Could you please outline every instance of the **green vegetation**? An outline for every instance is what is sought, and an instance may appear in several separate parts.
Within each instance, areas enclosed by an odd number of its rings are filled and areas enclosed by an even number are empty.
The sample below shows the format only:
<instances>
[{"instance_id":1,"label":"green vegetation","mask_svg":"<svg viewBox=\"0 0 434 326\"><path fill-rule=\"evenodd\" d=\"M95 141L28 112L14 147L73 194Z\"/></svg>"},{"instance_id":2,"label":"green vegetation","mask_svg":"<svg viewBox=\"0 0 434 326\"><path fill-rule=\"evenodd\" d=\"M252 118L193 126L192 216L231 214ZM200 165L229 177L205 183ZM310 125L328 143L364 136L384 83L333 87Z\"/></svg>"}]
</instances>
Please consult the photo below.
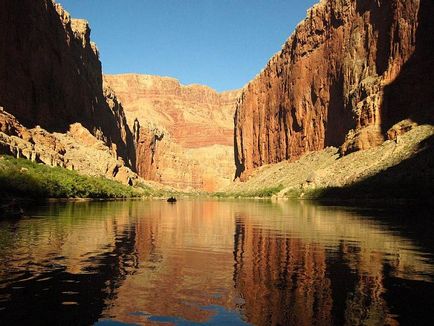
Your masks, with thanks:
<instances>
[{"instance_id":1,"label":"green vegetation","mask_svg":"<svg viewBox=\"0 0 434 326\"><path fill-rule=\"evenodd\" d=\"M257 190L233 192L217 192L212 194L212 197L223 198L268 198L280 192L284 187L284 186L280 184L280 185L273 187L258 189Z\"/></svg>"},{"instance_id":2,"label":"green vegetation","mask_svg":"<svg viewBox=\"0 0 434 326\"><path fill-rule=\"evenodd\" d=\"M16 159L10 156L0 156L0 196L5 197L51 198L123 198L157 195L152 189L144 185L136 187L132 187L101 177L93 177L81 175L75 171L71 171L60 167L52 167L45 165L36 163L23 159Z\"/></svg>"},{"instance_id":3,"label":"green vegetation","mask_svg":"<svg viewBox=\"0 0 434 326\"><path fill-rule=\"evenodd\" d=\"M317 188L313 187L289 187L283 192L284 187L280 184L278 187L244 191L220 192L212 194L213 197L222 198L271 198L276 195L280 198L293 199L301 199L305 200L343 202L356 202L395 201L416 201L433 202L434 186L432 182L432 177L425 180L419 180L407 182L400 180L389 180L378 177L364 180L354 184L342 187L321 187Z\"/></svg>"}]
</instances>

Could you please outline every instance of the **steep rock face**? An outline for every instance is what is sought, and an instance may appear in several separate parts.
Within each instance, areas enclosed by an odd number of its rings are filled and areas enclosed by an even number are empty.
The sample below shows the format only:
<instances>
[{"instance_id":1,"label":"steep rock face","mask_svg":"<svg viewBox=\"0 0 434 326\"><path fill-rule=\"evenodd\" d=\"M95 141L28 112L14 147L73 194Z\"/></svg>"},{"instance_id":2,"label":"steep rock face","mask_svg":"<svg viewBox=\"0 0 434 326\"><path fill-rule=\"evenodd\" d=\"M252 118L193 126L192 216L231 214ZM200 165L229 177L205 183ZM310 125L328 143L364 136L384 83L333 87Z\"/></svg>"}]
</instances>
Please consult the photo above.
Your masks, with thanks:
<instances>
[{"instance_id":1,"label":"steep rock face","mask_svg":"<svg viewBox=\"0 0 434 326\"><path fill-rule=\"evenodd\" d=\"M231 91L220 94L207 86L197 85L182 85L175 78L146 75L124 74L126 75L104 75L105 82L114 90L124 106L129 120L138 118L141 123L146 121L165 128L172 135L176 142L187 148L202 147L217 144L233 146L233 120L234 107L238 91Z\"/></svg>"},{"instance_id":2,"label":"steep rock face","mask_svg":"<svg viewBox=\"0 0 434 326\"><path fill-rule=\"evenodd\" d=\"M13 116L0 107L0 154L7 154L52 166L58 166L77 171L87 175L97 176L101 176L131 185L139 180L137 174L130 170L118 156L115 150L106 146L104 142L98 139L79 123L75 123L70 125L66 133L51 133L38 126L30 129L26 128Z\"/></svg>"},{"instance_id":3,"label":"steep rock face","mask_svg":"<svg viewBox=\"0 0 434 326\"><path fill-rule=\"evenodd\" d=\"M249 176L254 168L270 163L297 159L306 152L319 150L329 146L340 146L343 154L379 145L387 137L389 128L402 120L407 119L420 124L434 122L434 96L430 84L434 77L434 29L433 25L434 3L429 0L323 0L307 12L307 18L297 26L296 30L283 46L281 51L271 58L264 70L243 89L235 116L235 147L236 175L244 179Z\"/></svg>"},{"instance_id":4,"label":"steep rock face","mask_svg":"<svg viewBox=\"0 0 434 326\"><path fill-rule=\"evenodd\" d=\"M131 133L128 129L122 109L113 95L109 93L108 104L103 90L101 66L97 48L90 40L90 29L88 23L83 20L72 19L62 7L51 0L25 0L21 1L0 1L0 103L27 128L32 128L38 125L50 132L66 132L72 123L80 123L94 135L116 151L128 163L134 167L134 149Z\"/></svg>"},{"instance_id":5,"label":"steep rock face","mask_svg":"<svg viewBox=\"0 0 434 326\"><path fill-rule=\"evenodd\" d=\"M104 75L104 81L106 85L114 90L124 106L128 122L136 144L136 163L138 174L143 177L176 187L209 190L214 190L230 182L233 176L233 116L239 91L231 91L219 93L208 87L199 85L182 85L174 78L145 75L128 74L124 75Z\"/></svg>"}]
</instances>

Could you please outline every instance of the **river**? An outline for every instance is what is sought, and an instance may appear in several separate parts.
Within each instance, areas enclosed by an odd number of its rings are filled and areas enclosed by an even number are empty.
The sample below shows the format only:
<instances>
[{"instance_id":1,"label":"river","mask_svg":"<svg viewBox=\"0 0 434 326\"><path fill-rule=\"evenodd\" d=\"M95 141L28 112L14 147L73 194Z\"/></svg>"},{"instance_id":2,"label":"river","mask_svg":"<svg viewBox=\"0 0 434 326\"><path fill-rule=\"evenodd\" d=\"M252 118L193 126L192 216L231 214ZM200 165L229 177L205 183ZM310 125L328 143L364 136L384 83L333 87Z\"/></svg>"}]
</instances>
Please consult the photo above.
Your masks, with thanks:
<instances>
[{"instance_id":1,"label":"river","mask_svg":"<svg viewBox=\"0 0 434 326\"><path fill-rule=\"evenodd\" d=\"M359 325L434 324L432 308L434 301L434 246L432 237L433 225L429 213L403 210L349 208L317 205L306 202L290 202L274 203L265 201L205 200L180 200L174 204L156 200L139 201L54 203L34 207L24 219L0 221L0 324L9 325L169 325Z\"/></svg>"}]
</instances>

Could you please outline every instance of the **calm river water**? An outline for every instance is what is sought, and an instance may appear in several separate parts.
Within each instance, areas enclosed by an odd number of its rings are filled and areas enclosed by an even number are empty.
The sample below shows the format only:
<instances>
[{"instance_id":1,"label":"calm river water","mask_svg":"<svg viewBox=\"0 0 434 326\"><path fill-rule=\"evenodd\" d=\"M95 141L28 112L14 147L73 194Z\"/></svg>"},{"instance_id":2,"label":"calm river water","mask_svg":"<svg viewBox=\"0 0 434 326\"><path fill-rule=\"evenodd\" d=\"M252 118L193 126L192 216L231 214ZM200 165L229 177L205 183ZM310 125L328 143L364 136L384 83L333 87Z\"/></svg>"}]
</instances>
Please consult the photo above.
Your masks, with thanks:
<instances>
[{"instance_id":1,"label":"calm river water","mask_svg":"<svg viewBox=\"0 0 434 326\"><path fill-rule=\"evenodd\" d=\"M0 325L123 325L128 324L175 325L359 325L433 324L434 286L434 255L431 216L401 211L349 209L321 206L300 202L182 200L173 205L164 201L97 202L49 204L36 208L27 218L0 221Z\"/></svg>"}]
</instances>

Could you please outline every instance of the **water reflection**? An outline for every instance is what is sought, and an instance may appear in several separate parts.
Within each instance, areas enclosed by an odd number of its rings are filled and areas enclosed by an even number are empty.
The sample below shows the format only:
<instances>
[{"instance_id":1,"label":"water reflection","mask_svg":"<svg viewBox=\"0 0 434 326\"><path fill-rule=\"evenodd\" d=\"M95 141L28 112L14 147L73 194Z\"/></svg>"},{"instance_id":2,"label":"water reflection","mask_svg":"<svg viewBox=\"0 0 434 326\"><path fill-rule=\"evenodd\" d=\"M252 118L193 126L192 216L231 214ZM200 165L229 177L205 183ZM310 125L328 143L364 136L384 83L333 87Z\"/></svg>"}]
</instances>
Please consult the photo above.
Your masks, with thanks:
<instances>
[{"instance_id":1,"label":"water reflection","mask_svg":"<svg viewBox=\"0 0 434 326\"><path fill-rule=\"evenodd\" d=\"M433 276L434 268L432 251L426 225L422 224L423 235L416 244L408 235L410 228L391 223L386 212L365 212L301 203L236 202L199 201L179 201L175 206L162 201L54 204L35 209L32 218L0 222L0 320L6 324L111 324L115 321L133 324L241 324L274 325L388 324L432 322L428 307L434 298Z\"/></svg>"},{"instance_id":2,"label":"water reflection","mask_svg":"<svg viewBox=\"0 0 434 326\"><path fill-rule=\"evenodd\" d=\"M60 207L56 206L48 207L44 213L48 218L23 219L17 222L1 222L0 277L0 320L8 324L32 325L39 324L92 324L103 310L107 298L113 297L120 284L133 270L132 262L137 262L134 251L135 243L135 230L121 223L125 218L125 214L116 214L116 218L105 218L102 213L106 211L101 205L81 206L68 205Z\"/></svg>"},{"instance_id":3,"label":"water reflection","mask_svg":"<svg viewBox=\"0 0 434 326\"><path fill-rule=\"evenodd\" d=\"M236 216L236 230L234 242L235 283L246 302L244 309L248 320L255 324L295 325L332 324L356 325L360 324L391 325L404 321L425 321L433 317L421 310L434 298L432 254L424 254L408 239L400 237L398 231L390 231L388 226L352 211L299 204L268 207L263 204L252 205ZM418 297L417 288L426 287L426 297ZM411 302L407 289L399 289L404 283L413 290ZM406 306L408 315L403 314L404 309L396 309L397 305ZM281 212L270 215L270 208ZM398 291L392 296L387 294L392 290ZM266 214L264 210L268 211L268 218L261 219Z\"/></svg>"}]
</instances>

